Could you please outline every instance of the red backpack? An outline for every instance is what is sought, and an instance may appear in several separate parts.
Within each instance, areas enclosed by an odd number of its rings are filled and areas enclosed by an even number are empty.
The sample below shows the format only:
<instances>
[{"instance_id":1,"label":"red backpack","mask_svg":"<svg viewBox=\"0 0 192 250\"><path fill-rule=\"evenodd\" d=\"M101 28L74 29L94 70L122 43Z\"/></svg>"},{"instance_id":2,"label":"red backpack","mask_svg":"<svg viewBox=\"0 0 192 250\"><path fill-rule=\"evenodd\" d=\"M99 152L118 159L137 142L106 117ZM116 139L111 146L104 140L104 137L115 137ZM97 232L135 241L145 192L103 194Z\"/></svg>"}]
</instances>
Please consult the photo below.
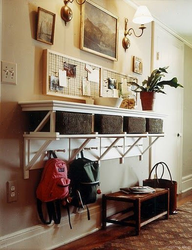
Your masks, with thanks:
<instances>
[{"instance_id":1,"label":"red backpack","mask_svg":"<svg viewBox=\"0 0 192 250\"><path fill-rule=\"evenodd\" d=\"M41 180L36 191L37 198L44 202L47 202L59 199L63 199L69 195L69 189L70 179L68 179L67 174L67 168L66 164L63 160L56 158L52 158L47 161L42 174Z\"/></svg>"},{"instance_id":2,"label":"red backpack","mask_svg":"<svg viewBox=\"0 0 192 250\"><path fill-rule=\"evenodd\" d=\"M37 201L37 205L39 216L41 220L44 224L50 224L52 220L53 218L55 222L57 224L61 223L60 222L60 201L66 199L69 195L69 188L70 180L68 177L68 172L66 163L63 160L59 159L53 151L49 151L50 155L50 157L47 161L43 170L42 176L39 184L36 191ZM47 206L47 210L49 215L49 219L48 223L43 217L42 206L42 202L45 202ZM53 210L54 208L58 209L54 212ZM52 155L55 158L51 158Z\"/></svg>"}]
</instances>

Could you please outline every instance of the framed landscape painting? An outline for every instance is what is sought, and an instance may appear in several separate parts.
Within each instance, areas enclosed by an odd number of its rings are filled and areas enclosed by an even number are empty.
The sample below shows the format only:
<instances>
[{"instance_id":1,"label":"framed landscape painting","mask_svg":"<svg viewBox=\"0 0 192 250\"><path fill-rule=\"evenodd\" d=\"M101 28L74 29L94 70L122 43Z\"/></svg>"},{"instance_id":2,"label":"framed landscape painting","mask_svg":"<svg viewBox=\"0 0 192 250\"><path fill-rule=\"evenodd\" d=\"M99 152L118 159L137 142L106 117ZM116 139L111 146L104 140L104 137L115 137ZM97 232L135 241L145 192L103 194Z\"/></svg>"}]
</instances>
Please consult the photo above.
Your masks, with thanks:
<instances>
[{"instance_id":1,"label":"framed landscape painting","mask_svg":"<svg viewBox=\"0 0 192 250\"><path fill-rule=\"evenodd\" d=\"M117 33L118 29L118 18L108 11L94 3L88 0L81 7L81 32L80 47L81 49L103 57L107 58L111 60L117 60L118 37Z\"/></svg>"}]
</instances>

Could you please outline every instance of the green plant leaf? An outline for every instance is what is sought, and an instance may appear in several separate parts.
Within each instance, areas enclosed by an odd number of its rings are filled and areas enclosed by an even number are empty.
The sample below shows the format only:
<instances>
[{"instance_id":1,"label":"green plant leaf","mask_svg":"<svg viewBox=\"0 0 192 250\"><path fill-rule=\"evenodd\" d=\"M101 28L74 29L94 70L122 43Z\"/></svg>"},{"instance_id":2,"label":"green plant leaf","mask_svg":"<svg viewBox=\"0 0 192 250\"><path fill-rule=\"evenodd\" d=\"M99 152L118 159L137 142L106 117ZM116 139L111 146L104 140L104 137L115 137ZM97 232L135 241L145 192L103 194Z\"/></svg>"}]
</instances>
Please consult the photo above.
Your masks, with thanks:
<instances>
[{"instance_id":1,"label":"green plant leaf","mask_svg":"<svg viewBox=\"0 0 192 250\"><path fill-rule=\"evenodd\" d=\"M176 88L179 87L183 87L180 83L179 85L177 78L175 77L170 80L166 80L162 81L162 78L165 77L165 73L167 73L168 66L166 67L161 67L152 71L151 75L146 78L142 83L142 85L140 85L136 83L131 83L131 84L136 86L135 92L140 92L138 91L147 92L156 92L165 94L164 90L163 90L165 85Z\"/></svg>"},{"instance_id":2,"label":"green plant leaf","mask_svg":"<svg viewBox=\"0 0 192 250\"><path fill-rule=\"evenodd\" d=\"M176 87L174 88L180 87L184 88L183 87L182 85L178 83L178 79L175 77L170 80L168 81L162 81L157 84L161 87L167 85L171 87Z\"/></svg>"}]
</instances>

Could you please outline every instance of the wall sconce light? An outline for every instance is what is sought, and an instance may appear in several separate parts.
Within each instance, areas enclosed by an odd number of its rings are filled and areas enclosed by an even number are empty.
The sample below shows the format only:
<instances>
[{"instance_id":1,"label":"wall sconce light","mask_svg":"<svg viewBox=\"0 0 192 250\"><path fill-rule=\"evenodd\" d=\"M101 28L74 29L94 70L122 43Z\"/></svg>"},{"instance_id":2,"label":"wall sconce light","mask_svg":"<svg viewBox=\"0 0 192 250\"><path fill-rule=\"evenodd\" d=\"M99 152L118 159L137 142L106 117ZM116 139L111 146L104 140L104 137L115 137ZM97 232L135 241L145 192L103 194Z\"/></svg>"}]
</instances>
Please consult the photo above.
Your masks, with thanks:
<instances>
[{"instance_id":1,"label":"wall sconce light","mask_svg":"<svg viewBox=\"0 0 192 250\"><path fill-rule=\"evenodd\" d=\"M63 3L64 1L64 5L61 9L61 17L64 21L66 26L66 23L72 20L73 14L73 13L70 7L68 7L68 3L71 2L69 3L73 3L74 0L64 0ZM85 3L87 1L85 0L76 0L77 4L81 5Z\"/></svg>"},{"instance_id":2,"label":"wall sconce light","mask_svg":"<svg viewBox=\"0 0 192 250\"><path fill-rule=\"evenodd\" d=\"M142 25L138 28L141 29L141 33L138 35L136 35L135 30L133 28L129 28L128 30L128 20L126 17L125 22L125 26L124 37L122 41L122 45L125 50L129 48L130 46L130 41L128 37L126 36L131 36L133 34L137 37L141 37L143 34L145 28L147 28L143 25L150 22L154 19L153 18L151 14L146 6L139 6L134 16L133 21L135 23L140 24Z\"/></svg>"}]
</instances>

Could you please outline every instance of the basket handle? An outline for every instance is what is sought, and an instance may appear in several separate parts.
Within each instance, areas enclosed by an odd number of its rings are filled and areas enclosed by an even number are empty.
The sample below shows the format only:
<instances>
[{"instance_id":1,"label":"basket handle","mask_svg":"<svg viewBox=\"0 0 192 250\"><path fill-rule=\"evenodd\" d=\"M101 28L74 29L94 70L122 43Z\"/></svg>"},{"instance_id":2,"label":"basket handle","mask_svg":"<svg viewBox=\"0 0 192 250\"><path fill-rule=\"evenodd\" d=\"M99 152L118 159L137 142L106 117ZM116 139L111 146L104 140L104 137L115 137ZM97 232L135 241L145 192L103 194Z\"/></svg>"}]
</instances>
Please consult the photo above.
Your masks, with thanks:
<instances>
[{"instance_id":1,"label":"basket handle","mask_svg":"<svg viewBox=\"0 0 192 250\"><path fill-rule=\"evenodd\" d=\"M170 170L168 166L165 162L160 162L156 163L150 172L149 177L149 179L151 179L151 175L154 169L157 177L157 180L162 179L162 178L164 174L164 167L166 167L170 177L171 182L174 182L172 180L172 176ZM160 178L158 178L157 173L157 169L160 164L162 167L162 173Z\"/></svg>"}]
</instances>

